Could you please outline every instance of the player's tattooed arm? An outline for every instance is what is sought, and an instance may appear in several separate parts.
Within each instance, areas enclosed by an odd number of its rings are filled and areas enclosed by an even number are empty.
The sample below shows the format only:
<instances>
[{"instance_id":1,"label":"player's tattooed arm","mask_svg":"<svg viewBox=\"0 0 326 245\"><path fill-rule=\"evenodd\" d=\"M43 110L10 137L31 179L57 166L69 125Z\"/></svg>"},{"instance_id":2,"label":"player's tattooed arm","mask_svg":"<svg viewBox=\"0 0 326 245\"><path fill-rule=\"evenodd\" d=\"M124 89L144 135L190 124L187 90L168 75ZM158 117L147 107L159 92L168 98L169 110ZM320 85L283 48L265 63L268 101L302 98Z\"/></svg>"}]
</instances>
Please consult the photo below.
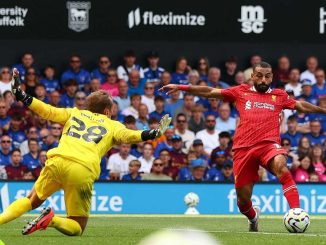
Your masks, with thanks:
<instances>
[{"instance_id":1,"label":"player's tattooed arm","mask_svg":"<svg viewBox=\"0 0 326 245\"><path fill-rule=\"evenodd\" d=\"M322 113L326 114L326 109L320 107L312 104L308 102L304 101L296 101L295 105L295 109L301 112L308 113Z\"/></svg>"},{"instance_id":2,"label":"player's tattooed arm","mask_svg":"<svg viewBox=\"0 0 326 245\"><path fill-rule=\"evenodd\" d=\"M169 84L169 85L164 86L158 90L162 92L166 91L167 94L170 94L175 92L179 90L181 91L185 91L188 93L198 96L209 98L215 98L222 99L222 96L221 89L209 87L207 86L200 86L184 85Z\"/></svg>"}]
</instances>

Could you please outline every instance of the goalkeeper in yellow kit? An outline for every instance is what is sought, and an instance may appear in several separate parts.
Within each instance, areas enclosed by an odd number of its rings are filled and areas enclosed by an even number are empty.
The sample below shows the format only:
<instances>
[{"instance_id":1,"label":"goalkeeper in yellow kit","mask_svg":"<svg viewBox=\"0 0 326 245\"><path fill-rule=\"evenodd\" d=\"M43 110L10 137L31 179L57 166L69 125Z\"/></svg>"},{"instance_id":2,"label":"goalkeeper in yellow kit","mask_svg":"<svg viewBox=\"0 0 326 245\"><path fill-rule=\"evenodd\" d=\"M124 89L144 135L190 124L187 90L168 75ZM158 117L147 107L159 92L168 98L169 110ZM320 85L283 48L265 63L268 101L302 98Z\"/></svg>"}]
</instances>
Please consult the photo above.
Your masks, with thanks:
<instances>
[{"instance_id":1,"label":"goalkeeper in yellow kit","mask_svg":"<svg viewBox=\"0 0 326 245\"><path fill-rule=\"evenodd\" d=\"M58 147L48 151L47 155L48 159L41 173L28 197L22 198L15 201L0 215L0 224L6 223L19 217L23 214L38 207L52 194L60 189L64 189L64 194L67 213L67 218L60 217L56 216L51 208L45 208L39 217L27 224L21 232L25 235L30 234L37 230L49 227L53 227L66 235L77 236L82 234L87 224L91 203L92 190L94 181L99 177L100 171L100 160L113 145L123 143L135 143L146 140L153 139L162 135L172 120L166 114L162 119L158 128L156 129L142 131L130 130L120 123L110 119L111 109L113 101L110 95L105 91L100 90L89 95L86 100L86 110L80 110L76 108L56 108L46 104L30 96L20 89L20 83L18 71L15 68L13 71L14 81L12 85L12 89L17 100L21 101L33 111L45 119L64 125L62 135Z\"/></svg>"}]
</instances>

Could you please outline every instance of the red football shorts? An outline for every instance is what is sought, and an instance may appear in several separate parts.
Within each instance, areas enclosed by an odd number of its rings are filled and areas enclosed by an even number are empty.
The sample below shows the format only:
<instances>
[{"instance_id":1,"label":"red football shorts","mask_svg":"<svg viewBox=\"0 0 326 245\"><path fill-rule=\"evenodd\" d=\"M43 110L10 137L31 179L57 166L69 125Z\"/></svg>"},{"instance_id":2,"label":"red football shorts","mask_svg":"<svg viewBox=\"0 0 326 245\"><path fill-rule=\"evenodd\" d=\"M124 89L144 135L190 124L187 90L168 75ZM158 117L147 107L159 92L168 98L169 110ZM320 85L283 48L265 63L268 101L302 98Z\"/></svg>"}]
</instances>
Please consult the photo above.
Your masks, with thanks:
<instances>
[{"instance_id":1,"label":"red football shorts","mask_svg":"<svg viewBox=\"0 0 326 245\"><path fill-rule=\"evenodd\" d=\"M278 144L269 142L264 142L264 143L250 147L240 148L234 150L233 167L234 174L235 180L235 187L238 188L251 183L257 182L259 179L258 170L260 165L268 170L268 165L271 159L280 154L287 155L287 151Z\"/></svg>"}]
</instances>

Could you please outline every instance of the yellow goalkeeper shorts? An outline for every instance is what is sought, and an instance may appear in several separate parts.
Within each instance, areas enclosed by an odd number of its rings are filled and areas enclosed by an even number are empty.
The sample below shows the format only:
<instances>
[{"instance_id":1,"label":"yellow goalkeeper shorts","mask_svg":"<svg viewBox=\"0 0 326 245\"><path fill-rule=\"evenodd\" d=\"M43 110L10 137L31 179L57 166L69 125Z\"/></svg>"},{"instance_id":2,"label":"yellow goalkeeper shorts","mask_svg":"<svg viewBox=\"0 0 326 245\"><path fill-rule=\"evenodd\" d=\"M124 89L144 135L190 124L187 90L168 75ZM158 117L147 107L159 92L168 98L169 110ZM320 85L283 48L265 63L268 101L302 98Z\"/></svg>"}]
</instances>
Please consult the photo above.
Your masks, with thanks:
<instances>
[{"instance_id":1,"label":"yellow goalkeeper shorts","mask_svg":"<svg viewBox=\"0 0 326 245\"><path fill-rule=\"evenodd\" d=\"M96 178L92 172L81 164L56 156L52 158L48 159L37 180L34 186L39 199L44 200L60 189L64 189L64 194L67 216L75 216L88 217L90 213L93 184Z\"/></svg>"}]
</instances>

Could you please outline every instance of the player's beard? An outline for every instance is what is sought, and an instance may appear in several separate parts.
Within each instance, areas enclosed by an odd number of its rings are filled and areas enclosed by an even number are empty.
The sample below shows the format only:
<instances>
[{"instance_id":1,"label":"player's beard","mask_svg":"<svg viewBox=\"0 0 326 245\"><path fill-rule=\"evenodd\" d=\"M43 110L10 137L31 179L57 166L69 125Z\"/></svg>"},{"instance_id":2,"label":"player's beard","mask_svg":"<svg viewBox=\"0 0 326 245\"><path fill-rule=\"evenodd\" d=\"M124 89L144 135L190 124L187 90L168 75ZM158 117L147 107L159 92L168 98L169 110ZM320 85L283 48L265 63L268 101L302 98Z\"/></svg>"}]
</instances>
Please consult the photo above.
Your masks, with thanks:
<instances>
[{"instance_id":1,"label":"player's beard","mask_svg":"<svg viewBox=\"0 0 326 245\"><path fill-rule=\"evenodd\" d=\"M207 126L209 125L206 126L208 130L214 130L215 129L215 125L211 126Z\"/></svg>"},{"instance_id":2,"label":"player's beard","mask_svg":"<svg viewBox=\"0 0 326 245\"><path fill-rule=\"evenodd\" d=\"M258 91L260 93L265 93L270 87L269 85L262 83L260 84L254 84L254 86L257 92Z\"/></svg>"}]
</instances>

